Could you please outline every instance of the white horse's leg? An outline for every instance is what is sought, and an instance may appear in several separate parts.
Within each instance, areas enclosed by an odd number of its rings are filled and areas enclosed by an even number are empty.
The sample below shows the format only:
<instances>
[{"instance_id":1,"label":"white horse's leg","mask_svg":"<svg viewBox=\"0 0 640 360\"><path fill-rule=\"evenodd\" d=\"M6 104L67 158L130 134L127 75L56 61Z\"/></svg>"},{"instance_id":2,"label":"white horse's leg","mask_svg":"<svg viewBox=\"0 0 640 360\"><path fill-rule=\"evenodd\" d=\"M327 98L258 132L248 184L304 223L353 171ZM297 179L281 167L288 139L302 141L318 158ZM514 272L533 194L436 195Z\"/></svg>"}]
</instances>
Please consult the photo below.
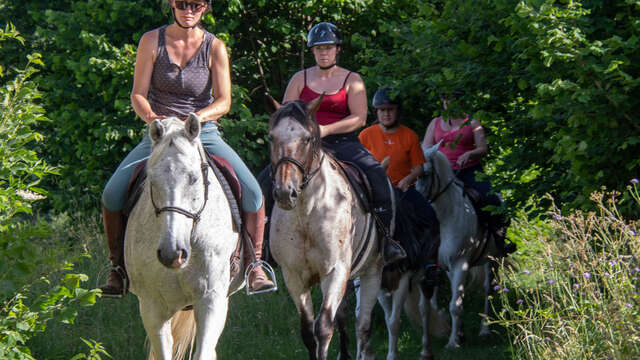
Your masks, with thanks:
<instances>
[{"instance_id":1,"label":"white horse's leg","mask_svg":"<svg viewBox=\"0 0 640 360\"><path fill-rule=\"evenodd\" d=\"M371 328L371 314L376 302L376 296L380 290L381 280L381 270L376 268L361 276L360 279L359 307L356 316L357 360L375 359L375 354L370 342Z\"/></svg>"},{"instance_id":2,"label":"white horse's leg","mask_svg":"<svg viewBox=\"0 0 640 360\"><path fill-rule=\"evenodd\" d=\"M484 266L484 270L485 272L484 277L484 281L483 286L485 295L484 304L484 314L488 316L490 309L489 297L491 290L492 272L491 265L491 261L488 261ZM478 336L487 337L491 335L487 322L486 317L483 317L481 321L481 328Z\"/></svg>"},{"instance_id":3,"label":"white horse's leg","mask_svg":"<svg viewBox=\"0 0 640 360\"><path fill-rule=\"evenodd\" d=\"M399 281L398 288L392 292L390 313L385 312L385 318L388 330L388 349L387 360L397 360L398 358L397 342L398 338L398 333L400 329L403 306L407 296L409 287L410 273L403 273Z\"/></svg>"},{"instance_id":4,"label":"white horse's leg","mask_svg":"<svg viewBox=\"0 0 640 360\"><path fill-rule=\"evenodd\" d=\"M304 285L306 282L301 279L295 271L288 271L286 267L281 267L286 286L299 314L300 320L300 329L303 342L308 351L309 356L309 360L316 360L316 357L318 345L313 330L314 314L311 293L311 289Z\"/></svg>"},{"instance_id":5,"label":"white horse's leg","mask_svg":"<svg viewBox=\"0 0 640 360\"><path fill-rule=\"evenodd\" d=\"M196 322L196 352L194 358L196 360L217 360L216 346L225 324L228 310L228 299L225 291L214 291L207 296L199 300L194 306Z\"/></svg>"},{"instance_id":6,"label":"white horse's leg","mask_svg":"<svg viewBox=\"0 0 640 360\"><path fill-rule=\"evenodd\" d=\"M329 344L333 335L333 325L336 313L344 295L348 279L348 273L346 269L336 266L325 278L321 280L321 287L323 295L323 302L317 318L314 325L314 333L318 343L318 360L325 360L327 357Z\"/></svg>"},{"instance_id":7,"label":"white horse's leg","mask_svg":"<svg viewBox=\"0 0 640 360\"><path fill-rule=\"evenodd\" d=\"M452 298L449 307L452 322L451 323L451 332L448 344L445 346L448 348L456 348L460 346L462 339L462 321L461 316L463 308L463 301L465 289L465 282L468 271L468 264L466 259L460 259L457 263L452 266L449 276L451 284Z\"/></svg>"},{"instance_id":8,"label":"white horse's leg","mask_svg":"<svg viewBox=\"0 0 640 360\"><path fill-rule=\"evenodd\" d=\"M159 309L159 304L152 302L146 301L140 296L140 313L144 327L151 345L151 350L155 356L155 360L172 360L172 349L173 341L171 331L171 327L170 316L163 311Z\"/></svg>"}]
</instances>

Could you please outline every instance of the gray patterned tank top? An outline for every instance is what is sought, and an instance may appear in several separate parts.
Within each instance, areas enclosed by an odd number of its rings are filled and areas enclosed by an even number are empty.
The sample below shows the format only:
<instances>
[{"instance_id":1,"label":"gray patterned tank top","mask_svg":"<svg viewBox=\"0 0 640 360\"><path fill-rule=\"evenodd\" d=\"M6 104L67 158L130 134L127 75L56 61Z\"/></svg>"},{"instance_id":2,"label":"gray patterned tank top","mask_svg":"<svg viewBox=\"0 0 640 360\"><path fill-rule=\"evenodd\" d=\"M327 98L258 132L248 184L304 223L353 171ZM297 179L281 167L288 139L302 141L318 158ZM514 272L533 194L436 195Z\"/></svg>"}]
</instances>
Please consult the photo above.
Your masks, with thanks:
<instances>
[{"instance_id":1,"label":"gray patterned tank top","mask_svg":"<svg viewBox=\"0 0 640 360\"><path fill-rule=\"evenodd\" d=\"M208 66L210 55L211 43L215 39L214 35L204 30L204 40L195 55L189 60L184 68L172 62L165 44L165 34L166 26L159 28L158 43L158 52L152 73L148 97L152 109L157 115L174 116L185 118L191 112L195 112L209 105L213 102L212 92L211 73Z\"/></svg>"}]
</instances>

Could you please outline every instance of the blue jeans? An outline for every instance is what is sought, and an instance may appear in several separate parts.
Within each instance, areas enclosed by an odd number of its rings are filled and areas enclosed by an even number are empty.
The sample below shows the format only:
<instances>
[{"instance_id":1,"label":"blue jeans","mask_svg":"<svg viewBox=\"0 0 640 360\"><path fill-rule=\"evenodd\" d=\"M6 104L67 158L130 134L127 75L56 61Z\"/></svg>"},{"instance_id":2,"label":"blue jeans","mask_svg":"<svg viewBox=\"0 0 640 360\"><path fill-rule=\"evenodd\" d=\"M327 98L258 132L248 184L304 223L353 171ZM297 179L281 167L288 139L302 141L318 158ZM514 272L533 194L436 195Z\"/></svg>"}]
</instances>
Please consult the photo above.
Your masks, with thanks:
<instances>
[{"instance_id":1,"label":"blue jeans","mask_svg":"<svg viewBox=\"0 0 640 360\"><path fill-rule=\"evenodd\" d=\"M250 212L256 212L262 205L262 193L259 185L252 173L237 154L222 138L215 123L207 122L202 125L200 140L209 153L223 157L231 164L241 185L243 211ZM147 132L139 144L125 157L107 183L102 195L102 203L107 210L114 211L120 211L125 205L129 181L137 165L141 162L148 159L151 153L151 141Z\"/></svg>"}]
</instances>

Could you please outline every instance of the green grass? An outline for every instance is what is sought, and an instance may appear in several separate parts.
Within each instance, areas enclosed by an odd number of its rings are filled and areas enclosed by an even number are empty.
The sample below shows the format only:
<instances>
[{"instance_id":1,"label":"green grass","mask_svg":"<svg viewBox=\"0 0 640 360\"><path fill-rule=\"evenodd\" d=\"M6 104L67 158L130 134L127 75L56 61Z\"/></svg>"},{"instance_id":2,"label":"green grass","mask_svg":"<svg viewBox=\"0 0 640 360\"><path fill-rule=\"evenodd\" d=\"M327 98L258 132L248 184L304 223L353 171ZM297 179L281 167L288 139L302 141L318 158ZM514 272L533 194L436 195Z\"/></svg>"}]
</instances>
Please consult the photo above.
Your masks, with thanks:
<instances>
[{"instance_id":1,"label":"green grass","mask_svg":"<svg viewBox=\"0 0 640 360\"><path fill-rule=\"evenodd\" d=\"M280 289L275 293L247 296L242 291L230 297L230 305L226 325L217 347L219 358L232 360L269 359L307 359L307 353L299 334L299 321L295 307L289 296L279 271L277 271ZM87 352L87 347L79 338L91 339L101 342L115 360L141 360L146 358L145 334L138 312L138 301L134 294L121 300L101 299L92 307L78 309L79 314L74 324L49 323L47 331L33 338L29 343L36 359L51 360L68 360L75 354ZM500 330L489 339L481 339L477 336L480 320L478 313L482 310L482 295L471 291L466 298L464 318L466 341L460 349L444 351L447 338L435 338L432 348L438 359L486 359L497 360L510 358L508 345L504 331ZM90 288L98 284L97 275L105 270L107 255L98 216L82 219L82 225L72 230L84 249L93 256L76 264L77 271L88 274L91 278ZM399 342L400 359L418 359L421 348L421 330L413 325L404 317ZM378 359L386 359L387 337L383 311L379 305L374 310L373 341ZM354 321L352 316L349 330L351 350L354 357L356 352ZM339 343L337 330L330 346L330 358L336 359ZM316 289L314 293L314 304L317 310L320 304L320 292ZM350 296L351 309L355 309L355 298ZM446 307L446 299L442 299L441 306Z\"/></svg>"}]
</instances>

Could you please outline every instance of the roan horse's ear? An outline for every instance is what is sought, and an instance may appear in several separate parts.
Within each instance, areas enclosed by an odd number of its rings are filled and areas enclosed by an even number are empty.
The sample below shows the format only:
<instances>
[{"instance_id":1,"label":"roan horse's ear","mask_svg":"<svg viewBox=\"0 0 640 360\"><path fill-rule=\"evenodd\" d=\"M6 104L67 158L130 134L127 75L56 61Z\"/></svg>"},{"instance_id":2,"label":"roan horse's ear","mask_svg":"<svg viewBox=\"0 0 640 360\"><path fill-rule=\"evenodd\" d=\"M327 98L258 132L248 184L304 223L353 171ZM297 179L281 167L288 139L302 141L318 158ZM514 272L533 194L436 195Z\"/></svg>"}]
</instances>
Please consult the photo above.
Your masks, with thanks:
<instances>
[{"instance_id":1,"label":"roan horse's ear","mask_svg":"<svg viewBox=\"0 0 640 360\"><path fill-rule=\"evenodd\" d=\"M267 109L270 114L272 114L276 111L281 107L281 104L276 101L269 93L265 92L264 97Z\"/></svg>"},{"instance_id":2,"label":"roan horse's ear","mask_svg":"<svg viewBox=\"0 0 640 360\"><path fill-rule=\"evenodd\" d=\"M185 132L188 139L192 141L200 135L201 128L200 119L196 114L190 113L187 119L184 124L185 128Z\"/></svg>"},{"instance_id":3,"label":"roan horse's ear","mask_svg":"<svg viewBox=\"0 0 640 360\"><path fill-rule=\"evenodd\" d=\"M314 116L320 105L325 94L324 91L320 96L306 104L307 115L310 117Z\"/></svg>"},{"instance_id":4,"label":"roan horse's ear","mask_svg":"<svg viewBox=\"0 0 640 360\"><path fill-rule=\"evenodd\" d=\"M164 126L163 125L159 119L155 119L149 126L149 134L151 139L154 143L164 136L165 130Z\"/></svg>"}]
</instances>

